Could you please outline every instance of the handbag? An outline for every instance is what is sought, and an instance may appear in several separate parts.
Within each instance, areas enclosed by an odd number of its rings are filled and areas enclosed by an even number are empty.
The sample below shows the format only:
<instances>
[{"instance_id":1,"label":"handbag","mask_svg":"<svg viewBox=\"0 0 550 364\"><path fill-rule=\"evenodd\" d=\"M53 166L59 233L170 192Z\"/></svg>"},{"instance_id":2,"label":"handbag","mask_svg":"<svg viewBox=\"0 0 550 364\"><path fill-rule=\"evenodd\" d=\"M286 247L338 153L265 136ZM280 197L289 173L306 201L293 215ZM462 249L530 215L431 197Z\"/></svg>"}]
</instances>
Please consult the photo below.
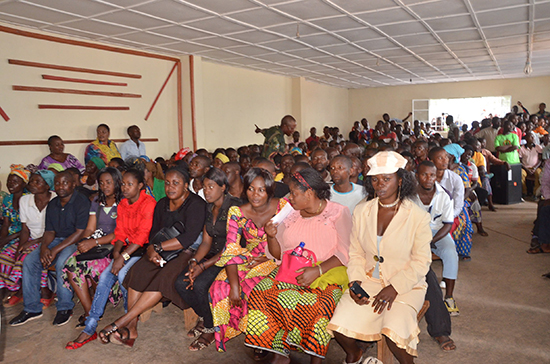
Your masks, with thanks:
<instances>
[{"instance_id":1,"label":"handbag","mask_svg":"<svg viewBox=\"0 0 550 364\"><path fill-rule=\"evenodd\" d=\"M182 221L177 221L169 228L165 227L159 230L151 240L150 242L154 247L159 246L163 242L175 238L181 234L185 232L185 227ZM163 250L159 252L155 249L162 258L167 262L168 262L176 258L184 249L182 248L177 250L167 251Z\"/></svg>"},{"instance_id":2,"label":"handbag","mask_svg":"<svg viewBox=\"0 0 550 364\"><path fill-rule=\"evenodd\" d=\"M312 251L307 249L303 249L302 256L295 256L290 254L294 251L290 250L284 252L282 258L280 266L277 274L275 278L276 280L296 285L298 284L296 280L297 276L303 274L300 272L296 272L296 270L306 267L310 267L314 266L317 261L316 254Z\"/></svg>"},{"instance_id":3,"label":"handbag","mask_svg":"<svg viewBox=\"0 0 550 364\"><path fill-rule=\"evenodd\" d=\"M87 251L76 256L76 260L77 262L93 260L101 259L107 257L112 251L115 245L109 244L104 245L96 246ZM101 228L98 228L87 240L94 239L98 239L106 235Z\"/></svg>"}]
</instances>

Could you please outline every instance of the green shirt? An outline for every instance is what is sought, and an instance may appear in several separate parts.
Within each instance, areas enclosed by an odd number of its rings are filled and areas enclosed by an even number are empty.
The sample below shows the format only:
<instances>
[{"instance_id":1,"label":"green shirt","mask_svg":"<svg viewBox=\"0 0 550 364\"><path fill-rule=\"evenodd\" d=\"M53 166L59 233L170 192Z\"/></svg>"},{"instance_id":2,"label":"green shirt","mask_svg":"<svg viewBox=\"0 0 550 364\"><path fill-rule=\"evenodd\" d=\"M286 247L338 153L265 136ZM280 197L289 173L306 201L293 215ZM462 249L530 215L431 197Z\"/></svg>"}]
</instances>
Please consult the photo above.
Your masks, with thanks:
<instances>
[{"instance_id":1,"label":"green shirt","mask_svg":"<svg viewBox=\"0 0 550 364\"><path fill-rule=\"evenodd\" d=\"M496 136L495 141L495 148L502 146L507 146L514 145L519 147L520 145L518 136L511 132L505 135L501 134ZM499 159L500 159L511 164L517 164L521 163L519 156L518 149L510 152L499 152Z\"/></svg>"},{"instance_id":2,"label":"green shirt","mask_svg":"<svg viewBox=\"0 0 550 364\"><path fill-rule=\"evenodd\" d=\"M262 156L268 158L274 152L279 152L283 153L285 150L285 143L284 134L280 126L274 126L262 132L265 138L263 151Z\"/></svg>"}]
</instances>

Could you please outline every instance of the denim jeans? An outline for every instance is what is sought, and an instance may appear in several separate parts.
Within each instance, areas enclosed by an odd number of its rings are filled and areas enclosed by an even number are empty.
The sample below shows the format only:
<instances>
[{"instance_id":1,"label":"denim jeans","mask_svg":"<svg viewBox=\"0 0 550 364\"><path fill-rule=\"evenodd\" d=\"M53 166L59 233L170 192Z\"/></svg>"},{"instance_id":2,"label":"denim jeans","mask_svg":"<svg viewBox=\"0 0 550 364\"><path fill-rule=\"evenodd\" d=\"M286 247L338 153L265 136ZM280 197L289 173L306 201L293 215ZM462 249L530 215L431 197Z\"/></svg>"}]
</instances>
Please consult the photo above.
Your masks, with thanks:
<instances>
[{"instance_id":1,"label":"denim jeans","mask_svg":"<svg viewBox=\"0 0 550 364\"><path fill-rule=\"evenodd\" d=\"M131 257L119 271L118 275L114 275L111 271L114 259L109 265L101 274L97 286L90 311L85 323L86 325L83 332L89 335L93 335L96 331L100 319L104 312L110 293L111 289L118 279L121 291L123 295L125 311L127 311L127 291L122 284L128 271L141 257Z\"/></svg>"},{"instance_id":2,"label":"denim jeans","mask_svg":"<svg viewBox=\"0 0 550 364\"><path fill-rule=\"evenodd\" d=\"M202 242L203 234L202 230L201 232L196 240L188 249L192 251L196 252L196 251Z\"/></svg>"},{"instance_id":3,"label":"denim jeans","mask_svg":"<svg viewBox=\"0 0 550 364\"><path fill-rule=\"evenodd\" d=\"M442 274L443 278L450 279L457 279L459 263L458 253L457 252L455 243L450 234L447 234L441 239L435 243L436 247L435 249L431 249L433 253L440 257L443 263L443 270Z\"/></svg>"},{"instance_id":4,"label":"denim jeans","mask_svg":"<svg viewBox=\"0 0 550 364\"><path fill-rule=\"evenodd\" d=\"M24 311L31 313L37 313L42 312L43 305L40 301L41 297L41 287L40 283L43 270L44 269L40 260L40 247L27 255L23 263L23 272L22 279L24 303ZM74 305L72 300L73 296L73 291L64 287L64 280L62 275L62 271L68 258L76 251L77 247L74 243L60 251L52 262L56 270L57 294L58 300L56 306L58 311L69 310L73 309ZM56 237L47 247L51 249L58 245L66 239L63 237Z\"/></svg>"}]
</instances>

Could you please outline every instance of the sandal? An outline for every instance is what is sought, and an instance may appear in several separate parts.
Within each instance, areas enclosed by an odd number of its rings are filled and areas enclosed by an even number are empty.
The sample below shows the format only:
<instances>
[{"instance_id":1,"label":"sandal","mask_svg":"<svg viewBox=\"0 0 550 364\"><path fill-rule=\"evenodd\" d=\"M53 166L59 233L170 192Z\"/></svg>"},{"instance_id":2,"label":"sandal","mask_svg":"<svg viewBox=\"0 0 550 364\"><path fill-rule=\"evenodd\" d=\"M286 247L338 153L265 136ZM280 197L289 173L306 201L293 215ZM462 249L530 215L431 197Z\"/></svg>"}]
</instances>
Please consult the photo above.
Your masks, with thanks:
<instances>
[{"instance_id":1,"label":"sandal","mask_svg":"<svg viewBox=\"0 0 550 364\"><path fill-rule=\"evenodd\" d=\"M4 307L12 307L22 302L23 302L23 298L18 296L14 296L16 295L9 297L9 298L5 304L4 302Z\"/></svg>"},{"instance_id":2,"label":"sandal","mask_svg":"<svg viewBox=\"0 0 550 364\"><path fill-rule=\"evenodd\" d=\"M40 301L43 305L44 310L45 309L47 308L51 305L55 298L55 293L51 298L47 299L45 298L41 298Z\"/></svg>"},{"instance_id":3,"label":"sandal","mask_svg":"<svg viewBox=\"0 0 550 364\"><path fill-rule=\"evenodd\" d=\"M111 335L116 332L117 332L118 328L116 324L114 322L108 326L111 326L111 330L104 330L106 329L101 330L98 336L100 340L103 344L108 344L110 341L110 335Z\"/></svg>"},{"instance_id":4,"label":"sandal","mask_svg":"<svg viewBox=\"0 0 550 364\"><path fill-rule=\"evenodd\" d=\"M451 338L447 336L443 336L439 337L434 337L434 340L438 343L440 347L444 352L448 352L452 351L456 349L456 346Z\"/></svg>"},{"instance_id":5,"label":"sandal","mask_svg":"<svg viewBox=\"0 0 550 364\"><path fill-rule=\"evenodd\" d=\"M94 334L87 339L82 342L72 341L68 343L67 344L65 348L65 349L72 350L78 349L84 345L92 341L97 339L98 335L94 331Z\"/></svg>"},{"instance_id":6,"label":"sandal","mask_svg":"<svg viewBox=\"0 0 550 364\"><path fill-rule=\"evenodd\" d=\"M196 325L192 329L188 331L187 336L189 338L195 338L201 335L204 331L204 319L200 317L198 317Z\"/></svg>"},{"instance_id":7,"label":"sandal","mask_svg":"<svg viewBox=\"0 0 550 364\"><path fill-rule=\"evenodd\" d=\"M191 351L198 351L202 350L206 348L210 345L215 342L215 338L214 336L210 342L206 342L202 335L196 339L192 342L188 349Z\"/></svg>"},{"instance_id":8,"label":"sandal","mask_svg":"<svg viewBox=\"0 0 550 364\"><path fill-rule=\"evenodd\" d=\"M123 328L119 328L115 331L119 334L119 336L113 335L114 341L111 342L118 345L123 345L132 348L134 345L136 339L131 339L129 329L125 327L121 327Z\"/></svg>"},{"instance_id":9,"label":"sandal","mask_svg":"<svg viewBox=\"0 0 550 364\"><path fill-rule=\"evenodd\" d=\"M253 359L256 361L262 361L269 353L270 352L260 349L256 348L255 350L254 348L254 354Z\"/></svg>"},{"instance_id":10,"label":"sandal","mask_svg":"<svg viewBox=\"0 0 550 364\"><path fill-rule=\"evenodd\" d=\"M539 247L535 247L531 248L526 251L529 254L546 254L550 253L550 251L545 251L540 245Z\"/></svg>"}]
</instances>

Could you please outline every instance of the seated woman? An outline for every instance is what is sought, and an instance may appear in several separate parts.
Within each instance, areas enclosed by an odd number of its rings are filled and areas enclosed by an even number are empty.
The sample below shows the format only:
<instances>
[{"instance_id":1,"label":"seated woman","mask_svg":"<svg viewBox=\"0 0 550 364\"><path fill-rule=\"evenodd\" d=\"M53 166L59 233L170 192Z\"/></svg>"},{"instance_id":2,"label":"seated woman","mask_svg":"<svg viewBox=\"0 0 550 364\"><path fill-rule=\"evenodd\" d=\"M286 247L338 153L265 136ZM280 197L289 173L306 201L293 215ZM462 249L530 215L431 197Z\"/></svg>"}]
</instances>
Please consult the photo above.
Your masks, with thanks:
<instances>
[{"instance_id":1,"label":"seated woman","mask_svg":"<svg viewBox=\"0 0 550 364\"><path fill-rule=\"evenodd\" d=\"M183 251L175 258L162 265L163 260L160 254L165 251L172 251L189 248L197 238L203 228L206 214L206 204L203 199L188 191L189 181L189 175L181 169L175 167L167 170L165 184L166 197L160 200L155 207L152 227L148 238L152 241L156 234L163 228L170 228L177 222L182 222L185 230L176 237L157 244L148 244L147 252L134 266L129 272L124 282L128 290L128 303L129 311L124 315L103 329L99 335L102 343L109 343L111 334L119 342L132 347L138 335L137 328L138 315L155 306L164 297L182 309L186 307L185 303L175 289L176 278L187 265L192 253L188 251Z\"/></svg>"},{"instance_id":2,"label":"seated woman","mask_svg":"<svg viewBox=\"0 0 550 364\"><path fill-rule=\"evenodd\" d=\"M111 167L115 168L121 172L122 173L124 173L128 168L126 164L122 158L114 157L116 158L113 158L109 161L108 166Z\"/></svg>"},{"instance_id":3,"label":"seated woman","mask_svg":"<svg viewBox=\"0 0 550 364\"><path fill-rule=\"evenodd\" d=\"M121 156L116 145L113 141L109 140L110 133L110 129L108 125L104 124L99 124L96 130L97 135L97 139L91 143L86 147L85 154L85 161L86 165L93 157L98 157L102 159L105 164L108 164L111 159L116 157L120 158Z\"/></svg>"},{"instance_id":4,"label":"seated woman","mask_svg":"<svg viewBox=\"0 0 550 364\"><path fill-rule=\"evenodd\" d=\"M64 143L62 139L57 135L53 135L48 138L48 145L50 152L50 154L43 158L41 162L38 166L38 169L48 169L49 165L57 163L65 170L73 167L78 169L82 173L84 172L85 168L76 157L71 154L64 153Z\"/></svg>"},{"instance_id":5,"label":"seated woman","mask_svg":"<svg viewBox=\"0 0 550 364\"><path fill-rule=\"evenodd\" d=\"M117 207L117 220L113 242L114 246L112 253L113 259L100 275L90 310L85 322L85 327L76 340L67 343L66 348L70 350L77 349L97 338L96 329L110 295L112 286L118 281L125 303L127 303L127 292L122 283L128 271L140 258L140 249L147 243L153 220L153 215L156 203L154 199L145 193L143 174L135 169L130 169L123 175L121 188L124 198Z\"/></svg>"},{"instance_id":6,"label":"seated woman","mask_svg":"<svg viewBox=\"0 0 550 364\"><path fill-rule=\"evenodd\" d=\"M54 182L54 172L41 170L31 175L29 183L25 185L26 172L18 168L8 178L8 187L11 193L5 199L3 209L4 223L2 227L6 229L6 233L10 235L19 235L19 239L13 239L0 250L0 287L7 288L11 295L4 307L13 306L22 301L22 292L21 288L22 268L25 257L39 246L45 227L45 217L47 204L57 195L52 191ZM54 294L47 288L46 272L44 272L41 279L42 295L42 303L49 307ZM25 187L32 194L22 194ZM14 208L17 202L18 209ZM20 233L14 233L19 229Z\"/></svg>"},{"instance_id":7,"label":"seated woman","mask_svg":"<svg viewBox=\"0 0 550 364\"><path fill-rule=\"evenodd\" d=\"M225 267L216 278L210 289L210 304L214 321L216 346L218 351L225 352L225 343L246 329L248 314L248 298L254 286L271 273L277 265L265 256L265 250L267 243L267 235L264 229L267 222L287 204L286 200L274 198L275 184L272 176L268 171L258 168L252 168L244 175L244 188L248 202L240 207L234 206L228 210L227 240L225 249L215 266ZM206 343L198 342L199 350L205 347L215 340Z\"/></svg>"},{"instance_id":8,"label":"seated woman","mask_svg":"<svg viewBox=\"0 0 550 364\"><path fill-rule=\"evenodd\" d=\"M226 243L227 220L228 212L231 207L241 205L241 200L228 194L229 183L225 174L219 168L211 168L205 175L203 183L207 205L206 220L203 235L203 239L193 258L189 262L188 271L183 271L177 278L175 285L177 291L182 298L195 312L199 316L196 326L188 332L188 337L196 338L188 349L192 351L200 350L204 343L204 347L213 341L215 332L212 315L209 304L209 288L218 274L223 268L215 265L219 258Z\"/></svg>"},{"instance_id":9,"label":"seated woman","mask_svg":"<svg viewBox=\"0 0 550 364\"><path fill-rule=\"evenodd\" d=\"M101 158L97 157L93 157L90 161L87 162L85 172L81 179L82 186L87 189L91 191L98 191L98 175L99 171L105 168L105 164Z\"/></svg>"},{"instance_id":10,"label":"seated woman","mask_svg":"<svg viewBox=\"0 0 550 364\"><path fill-rule=\"evenodd\" d=\"M98 175L99 185L99 194L92 202L89 214L88 224L83 234L86 238L77 244L78 249L67 261L63 270L65 284L68 289L72 288L79 299L84 309L84 313L79 319L78 327L84 326L85 320L89 313L92 303L90 292L89 282L96 286L102 272L109 266L111 260L110 254L101 258L77 261L77 256L90 251L90 249L104 245L110 245L115 236L114 232L116 227L117 207L123 197L121 188L122 176L118 170L110 166L101 170ZM111 292L111 299L114 305L118 304L120 293L118 285L114 286Z\"/></svg>"},{"instance_id":11,"label":"seated woman","mask_svg":"<svg viewBox=\"0 0 550 364\"><path fill-rule=\"evenodd\" d=\"M356 281L370 296L357 295L349 289L342 297L327 328L335 337L346 353L345 363L359 363L363 354L357 345L356 340L371 341L385 339L391 351L401 364L413 362L413 356L417 356L418 331L417 314L424 302L427 288L425 277L431 263L430 243L432 239L432 235L429 224L430 216L410 199L416 194L416 184L415 177L404 169L408 161L395 152L380 152L368 161L370 168L364 185L369 196L377 196L372 200L359 204L354 212L348 267L347 271L351 285Z\"/></svg>"},{"instance_id":12,"label":"seated woman","mask_svg":"<svg viewBox=\"0 0 550 364\"><path fill-rule=\"evenodd\" d=\"M278 281L273 273L257 285L252 292L249 299L249 316L246 334L245 345L258 349L270 351L276 354L273 363L290 363L289 353L290 349L298 349L310 355L312 363L321 363L327 352L330 339L326 327L347 284L346 265L348 260L349 240L351 229L351 214L348 208L330 201L330 187L313 168L308 168L291 175L289 200L295 210L278 226L269 221L265 228L268 238L267 257L281 260L284 252L295 248L301 242L305 242L305 248L314 252L318 260L318 266L301 268L302 273L296 278L296 284Z\"/></svg>"}]
</instances>

